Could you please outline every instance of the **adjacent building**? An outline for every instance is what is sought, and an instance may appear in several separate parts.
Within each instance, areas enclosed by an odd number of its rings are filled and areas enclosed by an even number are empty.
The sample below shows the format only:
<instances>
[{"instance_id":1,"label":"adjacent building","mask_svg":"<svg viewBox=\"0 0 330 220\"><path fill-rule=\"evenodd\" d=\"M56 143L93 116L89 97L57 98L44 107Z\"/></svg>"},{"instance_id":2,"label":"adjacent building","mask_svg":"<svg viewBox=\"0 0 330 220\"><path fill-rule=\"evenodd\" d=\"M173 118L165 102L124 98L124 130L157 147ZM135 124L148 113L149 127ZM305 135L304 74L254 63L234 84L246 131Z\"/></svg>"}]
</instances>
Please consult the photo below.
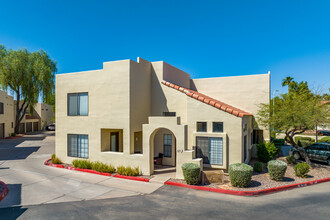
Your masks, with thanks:
<instances>
[{"instance_id":1,"label":"adjacent building","mask_svg":"<svg viewBox=\"0 0 330 220\"><path fill-rule=\"evenodd\" d=\"M260 103L269 103L270 95L270 74L251 75L245 76L192 79L189 74L162 61L158 62L150 62L139 57L137 61L126 60L103 63L103 69L97 70L63 74L56 74L56 155L67 163L71 163L73 159L81 158L109 163L115 166L121 165L139 167L143 175L152 175L155 168L155 163L163 165L176 167L176 178L182 178L181 166L185 163L196 163L203 167L222 169L228 169L229 164L250 161L253 144L269 138L269 131L259 127L255 117Z\"/></svg>"},{"instance_id":2,"label":"adjacent building","mask_svg":"<svg viewBox=\"0 0 330 220\"><path fill-rule=\"evenodd\" d=\"M42 103L37 103L32 114L28 111L26 111L24 117L20 123L19 130L19 134L23 134L43 130L45 129L46 125L50 124L54 122L54 117L53 106ZM16 113L15 109L16 107L16 100L14 100L12 96L8 95L7 92L0 90L0 139L11 136L14 132Z\"/></svg>"}]
</instances>

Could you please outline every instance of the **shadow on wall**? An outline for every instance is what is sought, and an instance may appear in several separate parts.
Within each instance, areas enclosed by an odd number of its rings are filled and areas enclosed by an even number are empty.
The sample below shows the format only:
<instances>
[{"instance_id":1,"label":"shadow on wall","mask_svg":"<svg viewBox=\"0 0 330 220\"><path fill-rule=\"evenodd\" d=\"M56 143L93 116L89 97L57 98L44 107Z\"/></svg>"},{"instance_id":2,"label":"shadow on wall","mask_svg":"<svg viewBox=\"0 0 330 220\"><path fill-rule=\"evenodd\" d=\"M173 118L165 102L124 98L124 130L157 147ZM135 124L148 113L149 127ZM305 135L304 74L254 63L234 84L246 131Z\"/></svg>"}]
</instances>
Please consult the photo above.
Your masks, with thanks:
<instances>
[{"instance_id":1,"label":"shadow on wall","mask_svg":"<svg viewBox=\"0 0 330 220\"><path fill-rule=\"evenodd\" d=\"M150 67L152 68L151 75L152 86L151 91L151 97L152 101L151 103L157 103L156 107L155 105L154 107L153 104L151 104L151 115L154 116L162 116L163 112L167 112L169 111L167 105L167 100L163 91L161 87L161 83L162 79L159 81L156 73L153 66Z\"/></svg>"}]
</instances>

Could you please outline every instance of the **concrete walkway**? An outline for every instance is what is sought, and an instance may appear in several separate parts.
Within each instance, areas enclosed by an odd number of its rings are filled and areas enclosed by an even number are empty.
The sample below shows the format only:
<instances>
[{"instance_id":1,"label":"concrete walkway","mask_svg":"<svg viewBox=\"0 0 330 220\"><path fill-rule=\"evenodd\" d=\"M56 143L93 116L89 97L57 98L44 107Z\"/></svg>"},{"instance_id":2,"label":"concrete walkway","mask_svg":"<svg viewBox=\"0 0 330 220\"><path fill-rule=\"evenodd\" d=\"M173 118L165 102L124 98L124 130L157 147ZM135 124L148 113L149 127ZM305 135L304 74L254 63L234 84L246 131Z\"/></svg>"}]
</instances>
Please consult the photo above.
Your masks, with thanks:
<instances>
[{"instance_id":1,"label":"concrete walkway","mask_svg":"<svg viewBox=\"0 0 330 220\"><path fill-rule=\"evenodd\" d=\"M28 205L63 202L90 200L132 196L152 193L157 189L163 185L159 183L148 183L115 178L51 167L43 165L44 161L49 158L54 151L54 132L39 133L41 134L27 135L22 138L0 141L0 180L6 183L10 191L6 198L0 202L0 207L8 207L22 205Z\"/></svg>"}]
</instances>

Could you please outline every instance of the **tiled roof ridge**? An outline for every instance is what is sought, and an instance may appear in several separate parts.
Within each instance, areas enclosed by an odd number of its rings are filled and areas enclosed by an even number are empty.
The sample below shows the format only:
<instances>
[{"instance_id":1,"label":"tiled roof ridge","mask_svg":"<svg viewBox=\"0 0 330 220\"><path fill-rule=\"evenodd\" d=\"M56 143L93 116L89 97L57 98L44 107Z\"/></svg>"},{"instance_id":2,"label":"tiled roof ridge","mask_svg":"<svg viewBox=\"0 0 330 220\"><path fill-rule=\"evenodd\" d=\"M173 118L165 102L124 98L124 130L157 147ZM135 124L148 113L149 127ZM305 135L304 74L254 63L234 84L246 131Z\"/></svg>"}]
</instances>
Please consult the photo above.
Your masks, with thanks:
<instances>
[{"instance_id":1,"label":"tiled roof ridge","mask_svg":"<svg viewBox=\"0 0 330 220\"><path fill-rule=\"evenodd\" d=\"M188 96L202 102L212 106L216 108L241 118L244 116L253 114L249 113L237 108L215 99L203 94L193 90L182 87L170 82L163 80L162 83L163 84L169 87L177 90L181 92L186 94Z\"/></svg>"}]
</instances>

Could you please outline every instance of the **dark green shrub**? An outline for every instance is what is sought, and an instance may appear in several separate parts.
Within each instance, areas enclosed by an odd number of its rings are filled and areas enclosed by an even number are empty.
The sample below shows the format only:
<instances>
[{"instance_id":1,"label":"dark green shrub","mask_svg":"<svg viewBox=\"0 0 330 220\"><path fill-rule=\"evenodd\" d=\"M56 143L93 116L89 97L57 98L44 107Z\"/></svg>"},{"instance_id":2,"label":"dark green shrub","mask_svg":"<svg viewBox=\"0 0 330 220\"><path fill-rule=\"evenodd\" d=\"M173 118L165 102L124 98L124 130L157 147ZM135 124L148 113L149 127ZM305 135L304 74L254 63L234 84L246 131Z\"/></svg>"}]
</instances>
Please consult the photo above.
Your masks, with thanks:
<instances>
[{"instance_id":1,"label":"dark green shrub","mask_svg":"<svg viewBox=\"0 0 330 220\"><path fill-rule=\"evenodd\" d=\"M11 133L12 138L13 137L16 137L16 133Z\"/></svg>"},{"instance_id":2,"label":"dark green shrub","mask_svg":"<svg viewBox=\"0 0 330 220\"><path fill-rule=\"evenodd\" d=\"M121 175L130 176L136 176L140 175L140 172L138 167L133 168L129 166L127 167L122 166L118 166L117 169L117 173Z\"/></svg>"},{"instance_id":3,"label":"dark green shrub","mask_svg":"<svg viewBox=\"0 0 330 220\"><path fill-rule=\"evenodd\" d=\"M199 165L192 163L186 163L182 165L182 169L184 177L185 182L190 185L194 185L198 184L200 176L200 170L201 170Z\"/></svg>"},{"instance_id":4,"label":"dark green shrub","mask_svg":"<svg viewBox=\"0 0 330 220\"><path fill-rule=\"evenodd\" d=\"M91 166L91 170L92 169L96 171L101 172L114 173L115 171L115 167L114 167L111 165L106 164L101 162L93 162Z\"/></svg>"},{"instance_id":5,"label":"dark green shrub","mask_svg":"<svg viewBox=\"0 0 330 220\"><path fill-rule=\"evenodd\" d=\"M261 162L255 162L253 168L254 171L260 173L263 171L263 163Z\"/></svg>"},{"instance_id":6,"label":"dark green shrub","mask_svg":"<svg viewBox=\"0 0 330 220\"><path fill-rule=\"evenodd\" d=\"M76 168L87 169L91 169L92 167L92 162L89 161L89 160L75 159L77 160L73 160L72 165Z\"/></svg>"},{"instance_id":7,"label":"dark green shrub","mask_svg":"<svg viewBox=\"0 0 330 220\"><path fill-rule=\"evenodd\" d=\"M250 166L246 164L242 163L237 163L229 166L229 176L232 186L241 188L246 187L250 185L253 171L253 168Z\"/></svg>"},{"instance_id":8,"label":"dark green shrub","mask_svg":"<svg viewBox=\"0 0 330 220\"><path fill-rule=\"evenodd\" d=\"M318 142L330 142L330 136L326 137L324 137L318 140Z\"/></svg>"},{"instance_id":9,"label":"dark green shrub","mask_svg":"<svg viewBox=\"0 0 330 220\"><path fill-rule=\"evenodd\" d=\"M305 177L303 178L307 177L307 175L310 170L310 166L308 164L304 163L297 163L299 164L295 165L294 169L296 176L301 177Z\"/></svg>"},{"instance_id":10,"label":"dark green shrub","mask_svg":"<svg viewBox=\"0 0 330 220\"><path fill-rule=\"evenodd\" d=\"M62 164L62 162L58 157L57 158L55 154L52 154L51 159L53 164Z\"/></svg>"},{"instance_id":11,"label":"dark green shrub","mask_svg":"<svg viewBox=\"0 0 330 220\"><path fill-rule=\"evenodd\" d=\"M275 139L276 137L276 131L271 131L271 138Z\"/></svg>"},{"instance_id":12,"label":"dark green shrub","mask_svg":"<svg viewBox=\"0 0 330 220\"><path fill-rule=\"evenodd\" d=\"M301 140L303 139L299 140L297 144L299 144L297 145L304 148L313 144L314 142L306 140Z\"/></svg>"},{"instance_id":13,"label":"dark green shrub","mask_svg":"<svg viewBox=\"0 0 330 220\"><path fill-rule=\"evenodd\" d=\"M285 162L278 160L272 160L267 163L267 165L268 171L271 179L276 180L276 181L283 180L283 178L285 174L287 168L287 164Z\"/></svg>"},{"instance_id":14,"label":"dark green shrub","mask_svg":"<svg viewBox=\"0 0 330 220\"><path fill-rule=\"evenodd\" d=\"M269 143L265 143L265 142L257 145L257 155L260 161L266 163L274 158L277 154L279 149L275 147L275 144L271 142Z\"/></svg>"},{"instance_id":15,"label":"dark green shrub","mask_svg":"<svg viewBox=\"0 0 330 220\"><path fill-rule=\"evenodd\" d=\"M292 156L287 156L286 159L287 163L290 164L295 164L296 162L295 158Z\"/></svg>"},{"instance_id":16,"label":"dark green shrub","mask_svg":"<svg viewBox=\"0 0 330 220\"><path fill-rule=\"evenodd\" d=\"M285 143L284 139L274 139L273 142L275 145L276 146L283 146Z\"/></svg>"}]
</instances>

